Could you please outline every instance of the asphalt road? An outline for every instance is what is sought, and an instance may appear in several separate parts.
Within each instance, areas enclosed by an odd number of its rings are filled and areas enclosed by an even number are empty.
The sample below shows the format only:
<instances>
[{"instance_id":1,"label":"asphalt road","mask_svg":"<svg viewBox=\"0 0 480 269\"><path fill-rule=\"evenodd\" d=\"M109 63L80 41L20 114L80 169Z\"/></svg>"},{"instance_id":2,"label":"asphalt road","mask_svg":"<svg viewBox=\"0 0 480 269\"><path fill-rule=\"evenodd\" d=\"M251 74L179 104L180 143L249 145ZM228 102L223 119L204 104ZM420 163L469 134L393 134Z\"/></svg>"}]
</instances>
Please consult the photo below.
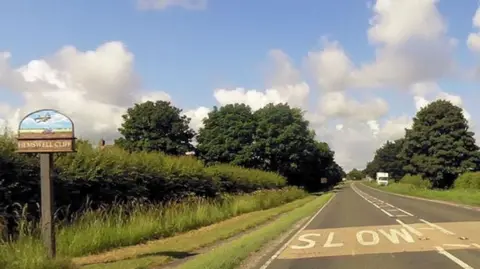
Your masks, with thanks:
<instances>
[{"instance_id":1,"label":"asphalt road","mask_svg":"<svg viewBox=\"0 0 480 269\"><path fill-rule=\"evenodd\" d=\"M343 187L336 195L310 222L279 249L267 255L259 266L260 269L334 269L379 269L437 269L480 268L480 211L470 210L458 207L396 196L391 194L381 192L355 182L350 186Z\"/></svg>"}]
</instances>

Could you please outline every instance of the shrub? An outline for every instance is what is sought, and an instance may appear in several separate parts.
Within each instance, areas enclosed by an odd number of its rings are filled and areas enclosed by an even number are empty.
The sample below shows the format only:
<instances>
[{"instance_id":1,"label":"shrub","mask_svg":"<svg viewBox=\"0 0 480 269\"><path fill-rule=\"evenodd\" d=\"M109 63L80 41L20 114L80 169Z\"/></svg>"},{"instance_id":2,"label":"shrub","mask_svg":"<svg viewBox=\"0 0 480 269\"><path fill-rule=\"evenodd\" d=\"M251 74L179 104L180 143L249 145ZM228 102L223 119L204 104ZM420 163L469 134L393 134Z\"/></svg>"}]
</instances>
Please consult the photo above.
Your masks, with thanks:
<instances>
[{"instance_id":1,"label":"shrub","mask_svg":"<svg viewBox=\"0 0 480 269\"><path fill-rule=\"evenodd\" d=\"M480 190L480 172L466 172L458 177L455 181L454 184L454 188L457 189L473 189Z\"/></svg>"},{"instance_id":2,"label":"shrub","mask_svg":"<svg viewBox=\"0 0 480 269\"><path fill-rule=\"evenodd\" d=\"M103 150L93 148L87 141L78 141L76 153L60 154L55 154L54 195L58 218L62 219L74 212L82 211L87 207L93 209L130 201L160 203L183 200L193 196L208 198L218 197L223 193L248 193L262 189L274 189L284 187L286 183L286 179L274 173L228 165L220 165L206 168L201 161L191 156L182 156L176 157L158 153L135 152L131 153L116 147L108 147ZM0 220L3 216L8 220L15 216L14 204L26 205L29 210L29 214L36 218L39 214L38 209L40 198L39 162L36 154L15 154L15 141L8 136L0 137L0 166Z\"/></svg>"},{"instance_id":3,"label":"shrub","mask_svg":"<svg viewBox=\"0 0 480 269\"><path fill-rule=\"evenodd\" d=\"M425 179L424 179L419 175L414 175L406 174L400 181L400 183L407 184L409 184L415 187L420 188L425 188L423 189L431 188L432 186L431 182Z\"/></svg>"}]
</instances>

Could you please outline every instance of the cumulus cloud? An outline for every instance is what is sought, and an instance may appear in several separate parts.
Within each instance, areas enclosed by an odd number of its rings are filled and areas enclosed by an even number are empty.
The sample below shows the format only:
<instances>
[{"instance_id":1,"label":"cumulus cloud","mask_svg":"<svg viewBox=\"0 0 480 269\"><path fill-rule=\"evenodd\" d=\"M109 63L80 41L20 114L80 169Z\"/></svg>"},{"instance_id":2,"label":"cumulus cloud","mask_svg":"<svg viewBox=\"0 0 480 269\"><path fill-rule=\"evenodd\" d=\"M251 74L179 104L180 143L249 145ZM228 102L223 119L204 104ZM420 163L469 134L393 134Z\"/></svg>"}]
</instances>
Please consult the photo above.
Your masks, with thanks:
<instances>
[{"instance_id":1,"label":"cumulus cloud","mask_svg":"<svg viewBox=\"0 0 480 269\"><path fill-rule=\"evenodd\" d=\"M145 9L162 10L172 7L179 7L187 9L196 10L201 10L207 8L207 0L137 0L137 4L140 9L147 10Z\"/></svg>"},{"instance_id":2,"label":"cumulus cloud","mask_svg":"<svg viewBox=\"0 0 480 269\"><path fill-rule=\"evenodd\" d=\"M374 6L372 7L374 14L370 21L370 27L367 32L370 42L376 46L376 58L374 62L364 64L352 73L352 79L358 87L374 87L395 86L401 88L405 88L414 83L424 81L441 78L452 74L454 66L452 55L455 45L455 41L447 36L447 26L436 5L438 0L406 0L402 1L382 0L377 0Z\"/></svg>"},{"instance_id":3,"label":"cumulus cloud","mask_svg":"<svg viewBox=\"0 0 480 269\"><path fill-rule=\"evenodd\" d=\"M475 52L480 52L480 6L476 11L474 17L473 16L472 23L474 28L477 32L470 33L468 36L467 40L467 44L470 49Z\"/></svg>"},{"instance_id":4,"label":"cumulus cloud","mask_svg":"<svg viewBox=\"0 0 480 269\"><path fill-rule=\"evenodd\" d=\"M139 81L133 70L134 57L121 42L108 42L91 51L82 52L71 46L64 47L48 59L33 60L25 65L15 69L3 62L0 74L0 82L9 89L20 94L22 101L22 106L14 107L4 104L0 112L3 117L2 122L15 131L22 116L36 110L47 108L56 109L71 117L74 122L77 136L95 139L103 138L110 140L118 136L117 129L122 121L121 116L132 103L155 99L170 100L170 96L163 92L143 92Z\"/></svg>"}]
</instances>

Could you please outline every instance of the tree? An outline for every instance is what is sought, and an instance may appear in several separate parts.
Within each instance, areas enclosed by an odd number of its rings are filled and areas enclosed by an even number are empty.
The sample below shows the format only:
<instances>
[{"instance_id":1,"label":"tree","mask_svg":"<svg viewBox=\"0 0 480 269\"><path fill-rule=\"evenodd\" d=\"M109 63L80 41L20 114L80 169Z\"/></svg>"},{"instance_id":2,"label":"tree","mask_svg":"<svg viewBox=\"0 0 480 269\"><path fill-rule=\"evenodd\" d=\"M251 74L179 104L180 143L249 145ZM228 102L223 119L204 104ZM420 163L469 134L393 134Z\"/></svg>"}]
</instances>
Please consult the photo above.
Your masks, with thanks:
<instances>
[{"instance_id":1,"label":"tree","mask_svg":"<svg viewBox=\"0 0 480 269\"><path fill-rule=\"evenodd\" d=\"M359 169L354 168L347 174L347 178L351 180L360 180L364 178L365 176L363 172L358 170Z\"/></svg>"},{"instance_id":2,"label":"tree","mask_svg":"<svg viewBox=\"0 0 480 269\"><path fill-rule=\"evenodd\" d=\"M439 188L443 188L451 186L458 175L466 171L479 169L480 159L479 147L475 144L474 133L469 131L467 120L463 116L462 109L445 100L438 100L421 109L414 118L412 128L406 130L405 141L400 154L401 159L406 163L404 169L406 173L417 174L431 181L433 187Z\"/></svg>"},{"instance_id":3,"label":"tree","mask_svg":"<svg viewBox=\"0 0 480 269\"><path fill-rule=\"evenodd\" d=\"M208 114L208 118L203 119L204 127L200 129L197 138L197 150L199 158L203 160L208 164L215 163L234 163L244 165L245 163L243 151L245 147L253 143L253 138L256 128L256 123L250 107L244 104L230 104L219 108L214 107L213 111Z\"/></svg>"},{"instance_id":4,"label":"tree","mask_svg":"<svg viewBox=\"0 0 480 269\"><path fill-rule=\"evenodd\" d=\"M390 178L398 180L405 175L403 168L405 164L402 159L398 156L402 150L404 139L400 139L393 141L388 141L380 148L376 152L373 160L367 164L367 166L364 172L365 174L375 178L377 172L385 172L389 173Z\"/></svg>"},{"instance_id":5,"label":"tree","mask_svg":"<svg viewBox=\"0 0 480 269\"><path fill-rule=\"evenodd\" d=\"M186 152L194 149L191 142L196 133L189 127L190 119L181 114L182 110L171 105L171 103L166 101L148 101L140 104L135 104L133 108L129 108L123 116L124 121L119 131L123 137L115 140L115 144L129 151L159 151L173 155L182 155Z\"/></svg>"}]
</instances>

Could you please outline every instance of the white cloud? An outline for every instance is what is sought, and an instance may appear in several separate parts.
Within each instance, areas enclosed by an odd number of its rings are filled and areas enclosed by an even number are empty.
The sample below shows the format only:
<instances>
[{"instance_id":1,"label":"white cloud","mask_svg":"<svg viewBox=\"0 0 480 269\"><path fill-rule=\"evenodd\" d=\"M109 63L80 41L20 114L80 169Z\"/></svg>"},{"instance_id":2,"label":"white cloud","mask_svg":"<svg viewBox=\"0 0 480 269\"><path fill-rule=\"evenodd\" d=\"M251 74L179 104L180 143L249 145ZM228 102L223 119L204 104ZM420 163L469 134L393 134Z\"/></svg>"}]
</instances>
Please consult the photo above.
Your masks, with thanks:
<instances>
[{"instance_id":1,"label":"white cloud","mask_svg":"<svg viewBox=\"0 0 480 269\"><path fill-rule=\"evenodd\" d=\"M360 69L352 71L352 79L356 86L373 87L393 86L404 88L414 83L428 80L437 79L451 74L453 70L452 52L455 46L455 41L446 35L447 27L436 6L437 0L405 0L401 1L383 0L377 0L373 7L374 15L371 20L367 35L372 44L376 45L376 58L374 62L361 65Z\"/></svg>"},{"instance_id":2,"label":"white cloud","mask_svg":"<svg viewBox=\"0 0 480 269\"><path fill-rule=\"evenodd\" d=\"M205 9L207 5L207 0L137 0L138 7L141 9L145 9L162 10L171 7L179 7L187 9L198 10Z\"/></svg>"},{"instance_id":3,"label":"white cloud","mask_svg":"<svg viewBox=\"0 0 480 269\"><path fill-rule=\"evenodd\" d=\"M476 11L474 16L472 20L472 24L475 30L476 28L477 32L474 32L470 33L467 39L467 44L469 48L473 51L478 52L480 53L480 6Z\"/></svg>"},{"instance_id":4,"label":"white cloud","mask_svg":"<svg viewBox=\"0 0 480 269\"><path fill-rule=\"evenodd\" d=\"M134 57L121 42L109 42L100 46L94 51L81 52L71 46L65 47L48 59L34 60L17 69L13 69L4 61L0 70L0 83L7 83L9 89L20 94L22 101L22 105L18 107L3 105L0 114L12 130L16 130L19 122L23 116L35 110L47 108L56 109L70 117L75 123L76 136L94 139L104 138L110 140L118 136L117 129L122 122L121 115L135 102L156 99L170 99L168 94L161 92L153 92L147 93L141 92L141 85L133 70Z\"/></svg>"}]
</instances>

